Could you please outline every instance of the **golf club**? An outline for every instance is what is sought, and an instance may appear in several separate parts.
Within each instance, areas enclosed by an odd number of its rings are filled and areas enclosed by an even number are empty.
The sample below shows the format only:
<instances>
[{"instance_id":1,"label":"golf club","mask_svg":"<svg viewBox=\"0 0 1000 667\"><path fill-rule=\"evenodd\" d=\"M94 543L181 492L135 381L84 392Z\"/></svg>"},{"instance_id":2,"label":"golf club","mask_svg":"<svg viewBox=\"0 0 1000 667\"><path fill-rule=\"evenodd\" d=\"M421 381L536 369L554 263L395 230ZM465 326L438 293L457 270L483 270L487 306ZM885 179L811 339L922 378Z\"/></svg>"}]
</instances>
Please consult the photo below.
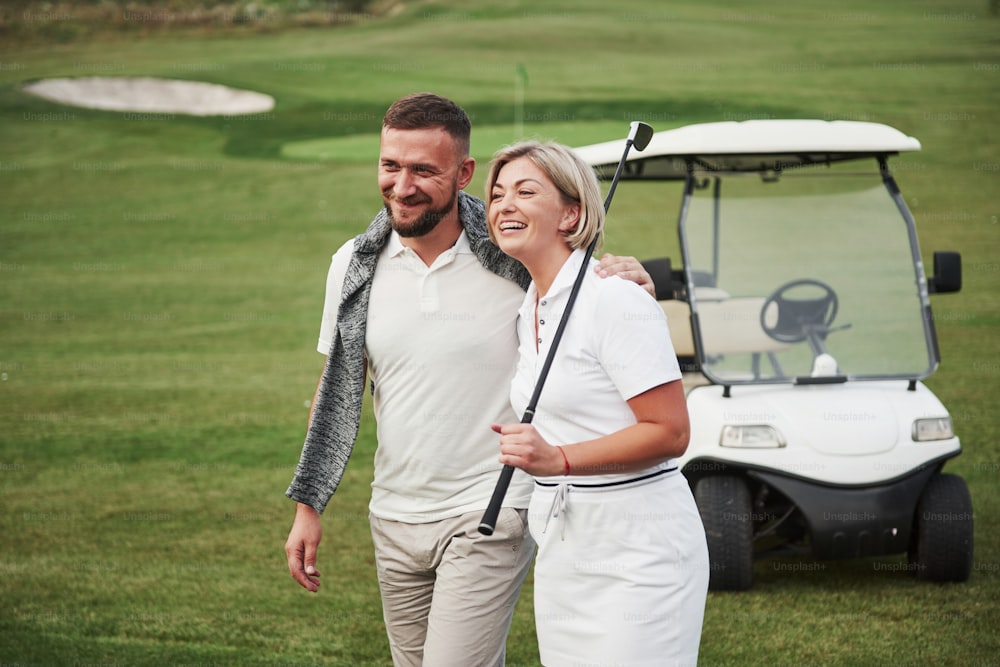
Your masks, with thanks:
<instances>
[{"instance_id":1,"label":"golf club","mask_svg":"<svg viewBox=\"0 0 1000 667\"><path fill-rule=\"evenodd\" d=\"M596 249L598 234L590 244L571 290L566 307L553 338L551 347L547 355L531 397L521 419L521 423L531 423L543 387L567 322L588 267L590 258ZM634 146L638 152L645 149L653 135L652 126L639 121L633 121L630 125L630 129L623 153L617 167L604 203L604 209L607 213L630 149ZM515 468L504 464L489 504L478 528L479 532L484 535L493 535L499 512Z\"/></svg>"}]
</instances>

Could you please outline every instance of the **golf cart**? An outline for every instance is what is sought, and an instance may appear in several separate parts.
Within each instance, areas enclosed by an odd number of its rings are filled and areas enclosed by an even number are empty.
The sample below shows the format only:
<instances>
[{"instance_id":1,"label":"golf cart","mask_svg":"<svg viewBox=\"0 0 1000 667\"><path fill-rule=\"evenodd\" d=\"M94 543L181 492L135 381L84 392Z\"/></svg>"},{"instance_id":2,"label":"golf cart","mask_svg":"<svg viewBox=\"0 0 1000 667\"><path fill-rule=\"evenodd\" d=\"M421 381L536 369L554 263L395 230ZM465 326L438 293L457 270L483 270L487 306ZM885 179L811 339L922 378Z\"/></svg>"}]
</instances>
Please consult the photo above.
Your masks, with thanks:
<instances>
[{"instance_id":1,"label":"golf cart","mask_svg":"<svg viewBox=\"0 0 1000 667\"><path fill-rule=\"evenodd\" d=\"M914 223L887 165L891 156L920 149L919 141L885 125L863 122L804 120L755 120L699 124L655 133L646 149L626 160L620 180L676 181L684 184L678 224L682 265L663 257L643 262L653 277L683 371L691 422L690 446L679 462L694 492L708 537L713 590L742 590L752 586L754 558L799 555L821 560L907 555L906 569L919 579L965 582L972 568L973 529L971 500L964 479L941 470L961 449L947 410L922 381L934 372L940 359L928 295L961 289L961 257L955 252L934 252L934 277L926 278ZM620 140L575 149L604 178L611 178L623 149Z\"/></svg>"}]
</instances>

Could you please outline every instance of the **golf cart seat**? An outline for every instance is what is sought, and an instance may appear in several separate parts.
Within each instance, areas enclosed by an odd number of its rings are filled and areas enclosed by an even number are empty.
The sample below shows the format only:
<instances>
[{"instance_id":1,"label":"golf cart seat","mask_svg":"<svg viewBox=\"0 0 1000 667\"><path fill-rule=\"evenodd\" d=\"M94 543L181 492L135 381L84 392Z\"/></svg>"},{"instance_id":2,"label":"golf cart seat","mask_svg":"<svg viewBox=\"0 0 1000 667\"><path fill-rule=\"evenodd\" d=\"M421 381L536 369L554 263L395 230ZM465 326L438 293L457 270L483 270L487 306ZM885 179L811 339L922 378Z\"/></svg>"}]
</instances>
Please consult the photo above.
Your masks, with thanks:
<instances>
[{"instance_id":1,"label":"golf cart seat","mask_svg":"<svg viewBox=\"0 0 1000 667\"><path fill-rule=\"evenodd\" d=\"M751 358L770 355L790 346L768 336L760 325L759 314L765 301L764 297L736 297L718 298L726 293L718 288L696 288L701 333L705 358L730 354L750 354ZM683 370L689 370L684 364L695 365L692 370L697 370L697 354L690 321L691 311L690 306L686 301L674 300L663 300L658 302L666 316L673 346ZM695 385L708 384L708 380L700 373L685 373L685 385L688 389ZM753 362L746 373L754 376L757 362Z\"/></svg>"},{"instance_id":2,"label":"golf cart seat","mask_svg":"<svg viewBox=\"0 0 1000 667\"><path fill-rule=\"evenodd\" d=\"M698 304L702 338L706 356L741 353L765 353L785 349L786 345L767 336L759 320L765 299L761 297L732 297L727 291L716 286L713 276L709 272L693 271L694 283L694 295ZM691 310L688 301L684 296L683 272L673 271L670 258L645 259L642 263L656 285L656 297L666 316L675 352L679 359L696 359L696 349L690 321Z\"/></svg>"}]
</instances>

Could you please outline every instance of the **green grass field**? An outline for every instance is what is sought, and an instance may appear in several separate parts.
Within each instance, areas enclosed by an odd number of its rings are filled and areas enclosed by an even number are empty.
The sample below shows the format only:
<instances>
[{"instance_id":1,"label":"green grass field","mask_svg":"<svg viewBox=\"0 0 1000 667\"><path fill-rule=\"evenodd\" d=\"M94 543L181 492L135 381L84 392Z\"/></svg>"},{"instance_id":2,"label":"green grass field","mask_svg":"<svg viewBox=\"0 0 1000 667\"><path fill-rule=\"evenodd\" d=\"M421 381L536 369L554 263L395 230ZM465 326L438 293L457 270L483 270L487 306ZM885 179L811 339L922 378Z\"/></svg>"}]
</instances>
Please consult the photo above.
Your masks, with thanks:
<instances>
[{"instance_id":1,"label":"green grass field","mask_svg":"<svg viewBox=\"0 0 1000 667\"><path fill-rule=\"evenodd\" d=\"M965 452L947 467L967 480L975 504L976 548L972 578L959 586L917 583L904 572L905 558L819 563L807 559L758 562L751 592L709 595L702 646L703 665L998 665L1000 611L1000 423L994 404L1000 392L1000 210L999 201L1000 20L983 0L842 3L593 1L471 3L399 2L397 10L333 27L247 31L112 30L98 39L44 40L48 34L72 35L73 11L28 14L40 30L0 41L0 575L0 664L389 665L366 517L375 427L368 411L348 475L325 516L320 562L324 585L318 596L305 593L288 576L282 553L294 506L283 496L300 451L308 407L323 360L315 350L329 255L364 227L380 204L374 178L378 132L385 107L402 93L429 89L457 99L472 115L478 173L470 191L479 195L489 154L521 133L577 145L623 137L631 120L644 119L660 130L695 122L777 117L867 120L888 123L921 140L924 150L898 160L895 175L917 220L924 258L936 249L959 250L965 262L963 291L933 299L943 363L927 383L950 409ZM51 76L138 75L204 80L264 92L277 98L275 111L248 117L139 116L56 105L21 92L21 83ZM674 224L679 198L640 184L623 184L612 208L607 249L642 258L677 253ZM537 665L530 580L519 603L508 648L508 665ZM514 113L518 63L528 72L522 116Z\"/></svg>"}]
</instances>

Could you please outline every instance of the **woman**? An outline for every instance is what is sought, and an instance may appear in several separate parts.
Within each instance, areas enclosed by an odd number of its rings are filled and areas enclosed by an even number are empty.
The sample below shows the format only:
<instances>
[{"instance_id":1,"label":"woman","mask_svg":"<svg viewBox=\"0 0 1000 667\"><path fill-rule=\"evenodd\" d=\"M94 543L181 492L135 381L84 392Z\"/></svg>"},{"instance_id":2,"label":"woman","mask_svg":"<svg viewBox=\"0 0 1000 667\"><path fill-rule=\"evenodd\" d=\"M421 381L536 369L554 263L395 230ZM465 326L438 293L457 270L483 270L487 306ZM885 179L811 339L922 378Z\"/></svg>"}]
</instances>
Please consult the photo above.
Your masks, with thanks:
<instances>
[{"instance_id":1,"label":"woman","mask_svg":"<svg viewBox=\"0 0 1000 667\"><path fill-rule=\"evenodd\" d=\"M531 424L492 425L500 435L500 461L531 473L536 481L529 509L529 528L539 547L535 569L535 613L541 661L548 667L577 664L692 665L696 663L710 568L704 532L691 492L673 459L685 452L690 431L680 372L662 309L643 289L620 279L602 279L587 271ZM525 142L500 150L492 161L486 185L489 234L502 250L525 264L533 280L518 316L519 364L511 389L511 403L519 415L525 409L582 261L596 262L585 253L592 239L603 234L604 214L598 182L591 169L563 145Z\"/></svg>"}]
</instances>

